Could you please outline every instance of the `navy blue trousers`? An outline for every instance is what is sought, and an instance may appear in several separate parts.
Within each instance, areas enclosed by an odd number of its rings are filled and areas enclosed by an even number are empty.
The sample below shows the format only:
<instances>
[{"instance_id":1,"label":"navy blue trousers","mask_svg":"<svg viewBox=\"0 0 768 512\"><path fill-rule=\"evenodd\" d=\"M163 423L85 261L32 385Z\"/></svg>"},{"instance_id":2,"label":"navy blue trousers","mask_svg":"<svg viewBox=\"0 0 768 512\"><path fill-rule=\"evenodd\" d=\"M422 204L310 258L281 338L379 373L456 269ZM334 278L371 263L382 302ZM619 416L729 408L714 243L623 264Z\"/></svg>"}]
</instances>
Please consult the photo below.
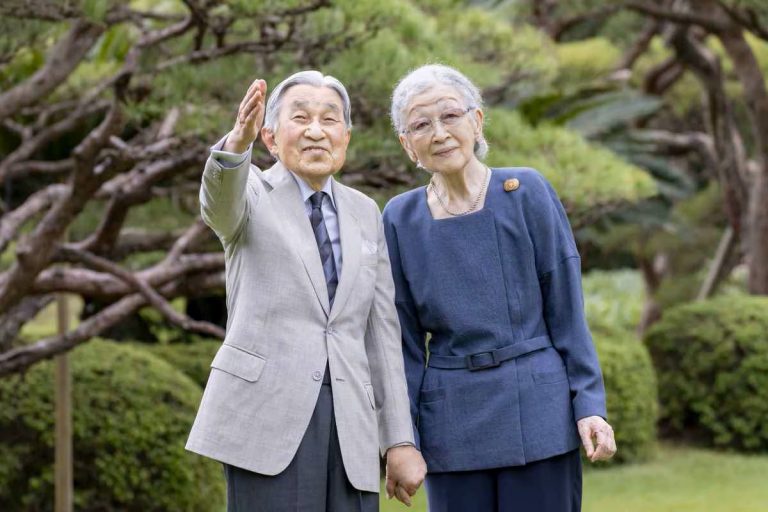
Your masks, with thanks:
<instances>
[{"instance_id":1,"label":"navy blue trousers","mask_svg":"<svg viewBox=\"0 0 768 512\"><path fill-rule=\"evenodd\" d=\"M579 450L575 450L562 455L520 466L476 471L437 473L427 475L425 484L430 512L577 512L581 510L582 476Z\"/></svg>"}]
</instances>

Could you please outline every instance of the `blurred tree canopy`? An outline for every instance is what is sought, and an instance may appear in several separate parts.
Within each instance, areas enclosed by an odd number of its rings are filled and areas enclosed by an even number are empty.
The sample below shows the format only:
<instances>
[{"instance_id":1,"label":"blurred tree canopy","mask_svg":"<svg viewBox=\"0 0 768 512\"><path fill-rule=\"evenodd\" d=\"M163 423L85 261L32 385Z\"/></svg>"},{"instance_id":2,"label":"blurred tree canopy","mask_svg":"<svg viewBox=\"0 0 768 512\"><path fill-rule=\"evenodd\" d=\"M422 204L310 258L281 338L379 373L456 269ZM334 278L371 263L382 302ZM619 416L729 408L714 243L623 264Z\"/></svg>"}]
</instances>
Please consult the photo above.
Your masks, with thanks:
<instances>
[{"instance_id":1,"label":"blurred tree canopy","mask_svg":"<svg viewBox=\"0 0 768 512\"><path fill-rule=\"evenodd\" d=\"M691 8L692 2L645 1L337 0L72 0L61 2L6 0L0 7L0 209L0 375L12 373L94 337L148 305L158 310L168 322L206 335L223 336L222 327L179 313L168 301L223 293L224 259L215 240L199 219L196 200L201 170L210 145L230 129L237 104L253 79L262 77L272 86L290 73L311 67L336 76L348 87L353 103L353 137L341 180L373 195L380 201L426 180L406 159L388 120L389 98L397 79L410 69L430 61L457 66L483 89L491 166L537 166L557 188L581 239L605 249L617 226L636 225L631 237L650 238L674 221L674 205L716 184L722 193L721 226L729 226L743 245L718 266L718 277L746 257L753 292L768 292L768 280L755 263L768 239L759 220L766 184L763 102L766 88L752 74L768 65L766 9L757 2L705 0L705 9ZM89 306L87 318L71 333L29 343L20 341L19 332L58 292L77 293ZM640 267L659 258L659 252L631 252ZM264 169L272 163L264 148L256 148L254 162ZM703 266L715 248L708 245L701 250ZM650 272L648 288L653 295L652 281L663 277Z\"/></svg>"}]
</instances>

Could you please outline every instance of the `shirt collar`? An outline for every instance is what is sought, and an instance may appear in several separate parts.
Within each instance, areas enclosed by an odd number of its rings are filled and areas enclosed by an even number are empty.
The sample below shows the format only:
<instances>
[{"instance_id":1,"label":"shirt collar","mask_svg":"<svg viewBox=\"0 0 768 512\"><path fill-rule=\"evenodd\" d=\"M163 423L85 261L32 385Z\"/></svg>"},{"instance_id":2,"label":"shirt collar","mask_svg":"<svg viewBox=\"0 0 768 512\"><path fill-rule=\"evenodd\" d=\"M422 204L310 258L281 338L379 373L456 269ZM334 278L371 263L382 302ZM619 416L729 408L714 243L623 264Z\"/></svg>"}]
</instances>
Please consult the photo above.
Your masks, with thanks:
<instances>
[{"instance_id":1,"label":"shirt collar","mask_svg":"<svg viewBox=\"0 0 768 512\"><path fill-rule=\"evenodd\" d=\"M292 171L289 170L289 172L296 182L299 187L302 198L302 200L306 203L309 199L316 191L311 188L306 182ZM333 178L329 176L321 190L329 196L334 211L337 211L333 194L332 183Z\"/></svg>"}]
</instances>

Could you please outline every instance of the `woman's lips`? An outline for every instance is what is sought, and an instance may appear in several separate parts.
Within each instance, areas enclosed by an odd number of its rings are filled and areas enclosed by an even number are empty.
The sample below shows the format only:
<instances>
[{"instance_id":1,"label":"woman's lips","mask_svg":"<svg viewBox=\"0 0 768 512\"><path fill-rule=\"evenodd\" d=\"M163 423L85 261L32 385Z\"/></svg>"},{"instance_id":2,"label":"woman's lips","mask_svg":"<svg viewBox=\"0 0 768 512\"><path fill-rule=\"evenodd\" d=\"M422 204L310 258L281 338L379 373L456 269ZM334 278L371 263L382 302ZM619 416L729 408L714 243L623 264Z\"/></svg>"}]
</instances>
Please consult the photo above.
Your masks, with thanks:
<instances>
[{"instance_id":1,"label":"woman's lips","mask_svg":"<svg viewBox=\"0 0 768 512\"><path fill-rule=\"evenodd\" d=\"M446 156L450 154L456 149L458 148L454 147L453 148L443 149L432 154L435 156L442 157Z\"/></svg>"}]
</instances>

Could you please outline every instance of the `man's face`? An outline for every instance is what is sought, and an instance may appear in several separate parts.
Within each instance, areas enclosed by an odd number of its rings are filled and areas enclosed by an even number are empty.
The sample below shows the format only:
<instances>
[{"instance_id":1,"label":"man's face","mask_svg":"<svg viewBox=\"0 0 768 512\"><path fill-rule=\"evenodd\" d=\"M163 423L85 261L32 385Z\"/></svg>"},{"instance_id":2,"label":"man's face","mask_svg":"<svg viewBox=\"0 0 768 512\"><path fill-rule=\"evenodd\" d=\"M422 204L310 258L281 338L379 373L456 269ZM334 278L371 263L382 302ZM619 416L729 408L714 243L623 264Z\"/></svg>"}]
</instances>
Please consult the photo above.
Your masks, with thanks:
<instances>
[{"instance_id":1,"label":"man's face","mask_svg":"<svg viewBox=\"0 0 768 512\"><path fill-rule=\"evenodd\" d=\"M340 170L344 163L351 132L347 129L344 119L342 101L337 92L327 87L317 87L303 84L294 86L287 90L282 98L276 131L272 132L264 127L262 137L270 152L280 160L286 168L294 172L312 186L324 183L325 179Z\"/></svg>"}]
</instances>

